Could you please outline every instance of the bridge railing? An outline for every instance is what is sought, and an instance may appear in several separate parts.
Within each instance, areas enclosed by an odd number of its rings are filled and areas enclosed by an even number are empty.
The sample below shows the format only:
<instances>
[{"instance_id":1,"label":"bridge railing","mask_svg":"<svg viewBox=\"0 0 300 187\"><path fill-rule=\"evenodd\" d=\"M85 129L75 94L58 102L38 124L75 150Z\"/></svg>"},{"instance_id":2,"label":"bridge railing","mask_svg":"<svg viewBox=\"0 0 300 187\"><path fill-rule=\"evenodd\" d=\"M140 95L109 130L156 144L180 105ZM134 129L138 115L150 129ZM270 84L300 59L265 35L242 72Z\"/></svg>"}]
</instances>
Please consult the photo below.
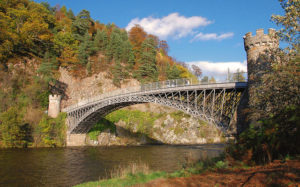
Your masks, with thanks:
<instances>
[{"instance_id":1,"label":"bridge railing","mask_svg":"<svg viewBox=\"0 0 300 187\"><path fill-rule=\"evenodd\" d=\"M63 109L64 112L72 110L78 107L84 106L85 105L89 103L89 104L104 99L115 96L120 96L126 94L132 93L132 94L136 93L145 92L161 89L165 89L172 88L187 86L193 85L210 84L228 83L233 82L231 83L238 82L244 82L248 81L246 79L240 80L239 79L235 80L215 81L211 81L207 80L201 81L186 78L184 79L177 79L162 81L145 84L141 84L140 86L129 87L112 91L104 93L100 95L79 101L76 105L72 105Z\"/></svg>"}]
</instances>

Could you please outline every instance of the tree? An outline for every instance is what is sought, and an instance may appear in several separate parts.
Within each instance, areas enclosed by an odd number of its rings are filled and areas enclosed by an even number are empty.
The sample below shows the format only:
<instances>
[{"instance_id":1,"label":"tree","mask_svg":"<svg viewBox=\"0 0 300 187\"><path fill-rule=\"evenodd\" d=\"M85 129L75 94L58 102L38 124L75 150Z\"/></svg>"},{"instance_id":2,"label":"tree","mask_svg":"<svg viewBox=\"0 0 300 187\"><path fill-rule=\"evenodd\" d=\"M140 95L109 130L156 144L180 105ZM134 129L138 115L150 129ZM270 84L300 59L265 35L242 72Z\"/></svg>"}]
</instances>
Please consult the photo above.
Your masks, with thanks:
<instances>
[{"instance_id":1,"label":"tree","mask_svg":"<svg viewBox=\"0 0 300 187\"><path fill-rule=\"evenodd\" d=\"M118 87L120 87L121 80L123 79L123 74L122 67L119 60L116 60L115 64L112 70L113 80L113 84Z\"/></svg>"},{"instance_id":2,"label":"tree","mask_svg":"<svg viewBox=\"0 0 300 187\"><path fill-rule=\"evenodd\" d=\"M285 15L272 15L271 20L275 22L278 25L280 25L284 27L280 30L279 35L280 36L282 40L287 41L294 48L299 47L300 39L300 25L299 21L300 17L300 4L299 0L279 0L283 9L285 13Z\"/></svg>"},{"instance_id":3,"label":"tree","mask_svg":"<svg viewBox=\"0 0 300 187\"><path fill-rule=\"evenodd\" d=\"M166 73L167 79L179 79L180 77L181 72L176 66L176 65L171 66L169 63L167 64Z\"/></svg>"},{"instance_id":4,"label":"tree","mask_svg":"<svg viewBox=\"0 0 300 187\"><path fill-rule=\"evenodd\" d=\"M140 52L142 44L146 38L147 36L147 34L141 26L137 25L136 25L130 29L129 34L129 40L131 43L133 47L134 54L137 60L138 59L140 58Z\"/></svg>"},{"instance_id":5,"label":"tree","mask_svg":"<svg viewBox=\"0 0 300 187\"><path fill-rule=\"evenodd\" d=\"M122 40L119 29L115 28L114 28L111 34L107 50L106 55L108 59L108 61L110 61L114 58L115 60L119 60L121 58L122 48Z\"/></svg>"},{"instance_id":6,"label":"tree","mask_svg":"<svg viewBox=\"0 0 300 187\"><path fill-rule=\"evenodd\" d=\"M27 132L22 129L23 125L24 127L23 120L22 121L23 117L19 112L19 108L15 107L10 107L7 111L0 114L0 124L1 140L2 144L6 147L21 147L26 146L27 142L26 136Z\"/></svg>"},{"instance_id":7,"label":"tree","mask_svg":"<svg viewBox=\"0 0 300 187\"><path fill-rule=\"evenodd\" d=\"M201 80L201 83L208 83L209 81L209 80L208 76L204 76Z\"/></svg>"},{"instance_id":8,"label":"tree","mask_svg":"<svg viewBox=\"0 0 300 187\"><path fill-rule=\"evenodd\" d=\"M160 48L162 52L166 55L167 55L169 51L169 47L167 43L168 42L164 40L160 40L162 41L159 41L159 50Z\"/></svg>"},{"instance_id":9,"label":"tree","mask_svg":"<svg viewBox=\"0 0 300 187\"><path fill-rule=\"evenodd\" d=\"M151 38L147 38L143 43L141 49L141 57L139 62L140 64L140 68L139 66L137 78L141 81L143 82L156 81L158 76L158 73L156 63L156 45L155 41Z\"/></svg>"},{"instance_id":10,"label":"tree","mask_svg":"<svg viewBox=\"0 0 300 187\"><path fill-rule=\"evenodd\" d=\"M98 50L104 52L107 46L109 41L108 42L108 37L106 31L104 30L97 29L97 30L94 40L94 44L97 49Z\"/></svg>"},{"instance_id":11,"label":"tree","mask_svg":"<svg viewBox=\"0 0 300 187\"><path fill-rule=\"evenodd\" d=\"M245 78L243 74L246 72L240 71L240 69L237 69L236 73L231 73L233 74L229 77L231 77L230 81L237 82L244 82L245 80Z\"/></svg>"},{"instance_id":12,"label":"tree","mask_svg":"<svg viewBox=\"0 0 300 187\"><path fill-rule=\"evenodd\" d=\"M47 51L44 55L43 61L42 62L40 66L37 71L37 73L40 73L42 79L48 83L54 79L54 72L58 67L56 57L55 57L48 52Z\"/></svg>"},{"instance_id":13,"label":"tree","mask_svg":"<svg viewBox=\"0 0 300 187\"><path fill-rule=\"evenodd\" d=\"M89 56L95 52L95 49L92 41L90 40L91 38L88 32L86 32L85 36L84 34L83 40L79 46L78 51L78 59L81 64L87 64L88 62L88 60Z\"/></svg>"},{"instance_id":14,"label":"tree","mask_svg":"<svg viewBox=\"0 0 300 187\"><path fill-rule=\"evenodd\" d=\"M72 27L73 32L78 40L82 40L84 35L87 33L90 26L90 24L91 20L89 11L85 10L82 10L76 17L75 21L73 22Z\"/></svg>"},{"instance_id":15,"label":"tree","mask_svg":"<svg viewBox=\"0 0 300 187\"><path fill-rule=\"evenodd\" d=\"M216 83L216 81L214 77L212 76L209 81L209 83Z\"/></svg>"},{"instance_id":16,"label":"tree","mask_svg":"<svg viewBox=\"0 0 300 187\"><path fill-rule=\"evenodd\" d=\"M195 65L192 65L192 71L195 76L199 78L201 77L202 73L202 71L199 66Z\"/></svg>"},{"instance_id":17,"label":"tree","mask_svg":"<svg viewBox=\"0 0 300 187\"><path fill-rule=\"evenodd\" d=\"M70 9L69 9L66 14L66 16L70 19L74 21L76 19L74 14L72 10Z\"/></svg>"},{"instance_id":18,"label":"tree","mask_svg":"<svg viewBox=\"0 0 300 187\"><path fill-rule=\"evenodd\" d=\"M296 0L279 0L285 12L285 16L277 15L273 15L271 19L278 24L283 26L279 33L281 40L286 41L292 46L292 50L285 51L280 49L277 50L267 51L265 55L261 54L259 58L271 64L271 68L260 77L260 83L254 89L252 98L249 102L250 110L250 116L252 123L248 129L238 136L237 143L228 150L231 156L236 159L245 158L251 158L246 160L249 163L254 161L257 163L264 163L273 161L275 159L283 158L287 155L296 155L300 153L299 146L290 142L300 142L300 125L299 121L300 101L300 72L299 29L299 14L300 2Z\"/></svg>"}]
</instances>

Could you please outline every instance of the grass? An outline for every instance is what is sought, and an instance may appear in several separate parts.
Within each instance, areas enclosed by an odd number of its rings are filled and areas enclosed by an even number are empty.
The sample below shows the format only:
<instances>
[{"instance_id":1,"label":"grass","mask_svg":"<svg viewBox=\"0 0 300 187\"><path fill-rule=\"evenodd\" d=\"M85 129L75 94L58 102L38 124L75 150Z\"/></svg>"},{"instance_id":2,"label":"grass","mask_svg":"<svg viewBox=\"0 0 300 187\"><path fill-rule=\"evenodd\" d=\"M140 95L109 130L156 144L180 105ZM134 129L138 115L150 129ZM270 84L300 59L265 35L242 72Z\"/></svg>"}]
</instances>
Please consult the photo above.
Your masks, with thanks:
<instances>
[{"instance_id":1,"label":"grass","mask_svg":"<svg viewBox=\"0 0 300 187\"><path fill-rule=\"evenodd\" d=\"M154 172L149 169L148 165L141 163L142 162L136 163L131 163L129 166L125 167L120 166L111 171L109 175L110 179L105 179L97 181L84 183L82 184L76 185L76 187L95 187L99 186L108 187L118 187L129 186L139 184L143 184L155 179L161 178L165 178L186 177L190 176L193 174L199 174L205 172L203 171L218 169L224 169L228 167L227 161L224 161L224 155L214 158L201 161L200 160L196 161L191 158L192 157L186 156L186 162L183 166L181 170L176 171L172 173L168 173L161 171L156 171Z\"/></svg>"},{"instance_id":2,"label":"grass","mask_svg":"<svg viewBox=\"0 0 300 187\"><path fill-rule=\"evenodd\" d=\"M164 177L168 174L165 172L153 172L150 170L148 165L139 161L140 162L134 163L132 163L127 166L119 166L113 169L108 175L111 179L106 179L93 182L89 182L77 185L76 187L91 187L102 186L106 187L110 186L117 187L129 186L137 184L142 184L155 179Z\"/></svg>"}]
</instances>

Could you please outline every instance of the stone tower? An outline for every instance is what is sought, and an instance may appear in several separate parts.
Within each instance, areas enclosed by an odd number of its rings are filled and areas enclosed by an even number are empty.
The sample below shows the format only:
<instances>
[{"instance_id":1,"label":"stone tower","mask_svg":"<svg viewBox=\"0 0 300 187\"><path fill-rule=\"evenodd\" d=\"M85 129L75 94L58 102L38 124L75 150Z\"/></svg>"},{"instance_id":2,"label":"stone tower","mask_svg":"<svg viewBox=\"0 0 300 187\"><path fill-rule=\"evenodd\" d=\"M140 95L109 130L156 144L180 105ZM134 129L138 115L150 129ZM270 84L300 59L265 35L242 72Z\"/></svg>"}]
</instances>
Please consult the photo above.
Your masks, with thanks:
<instances>
[{"instance_id":1,"label":"stone tower","mask_svg":"<svg viewBox=\"0 0 300 187\"><path fill-rule=\"evenodd\" d=\"M247 33L244 37L244 45L247 56L248 82L251 84L257 81L257 80L264 72L270 68L270 63L263 59L260 55L265 54L267 49L268 50L274 50L278 48L279 46L279 42L278 38L274 29L268 29L268 34L264 34L264 30L262 29L257 29L256 32L256 36L252 36L251 32Z\"/></svg>"},{"instance_id":2,"label":"stone tower","mask_svg":"<svg viewBox=\"0 0 300 187\"><path fill-rule=\"evenodd\" d=\"M252 36L251 32L247 33L244 37L244 44L245 50L247 54L247 61L248 81L248 85L249 103L251 107L251 104L253 95L257 92L256 87L261 84L260 79L261 76L266 73L267 70L271 68L270 63L267 58L263 56L267 52L265 51L276 50L279 46L279 40L274 29L268 29L268 33L264 35L264 30L262 29L257 29L256 32L256 36Z\"/></svg>"},{"instance_id":3,"label":"stone tower","mask_svg":"<svg viewBox=\"0 0 300 187\"><path fill-rule=\"evenodd\" d=\"M51 118L56 118L58 115L60 111L61 97L61 95L57 95L56 94L52 95L49 95L49 101L48 116L53 117Z\"/></svg>"}]
</instances>

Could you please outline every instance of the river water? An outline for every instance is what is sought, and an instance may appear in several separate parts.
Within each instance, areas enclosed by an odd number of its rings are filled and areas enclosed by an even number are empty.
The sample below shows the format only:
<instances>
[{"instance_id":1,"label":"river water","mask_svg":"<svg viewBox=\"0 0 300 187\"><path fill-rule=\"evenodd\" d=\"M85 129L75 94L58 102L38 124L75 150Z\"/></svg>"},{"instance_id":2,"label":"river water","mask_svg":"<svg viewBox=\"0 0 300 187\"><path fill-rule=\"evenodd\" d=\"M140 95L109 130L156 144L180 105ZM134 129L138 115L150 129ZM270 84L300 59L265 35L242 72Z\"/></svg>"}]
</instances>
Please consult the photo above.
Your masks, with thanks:
<instances>
[{"instance_id":1,"label":"river water","mask_svg":"<svg viewBox=\"0 0 300 187\"><path fill-rule=\"evenodd\" d=\"M158 170L170 172L180 169L187 156L191 156L195 158L209 158L218 156L224 149L224 144L211 144L207 145L187 146L154 145L118 147L83 147L61 148L47 148L25 149L4 149L0 150L0 186L70 186L89 181L95 181L106 176L114 168L120 165L125 166L133 162L138 162L147 163L152 170Z\"/></svg>"}]
</instances>

